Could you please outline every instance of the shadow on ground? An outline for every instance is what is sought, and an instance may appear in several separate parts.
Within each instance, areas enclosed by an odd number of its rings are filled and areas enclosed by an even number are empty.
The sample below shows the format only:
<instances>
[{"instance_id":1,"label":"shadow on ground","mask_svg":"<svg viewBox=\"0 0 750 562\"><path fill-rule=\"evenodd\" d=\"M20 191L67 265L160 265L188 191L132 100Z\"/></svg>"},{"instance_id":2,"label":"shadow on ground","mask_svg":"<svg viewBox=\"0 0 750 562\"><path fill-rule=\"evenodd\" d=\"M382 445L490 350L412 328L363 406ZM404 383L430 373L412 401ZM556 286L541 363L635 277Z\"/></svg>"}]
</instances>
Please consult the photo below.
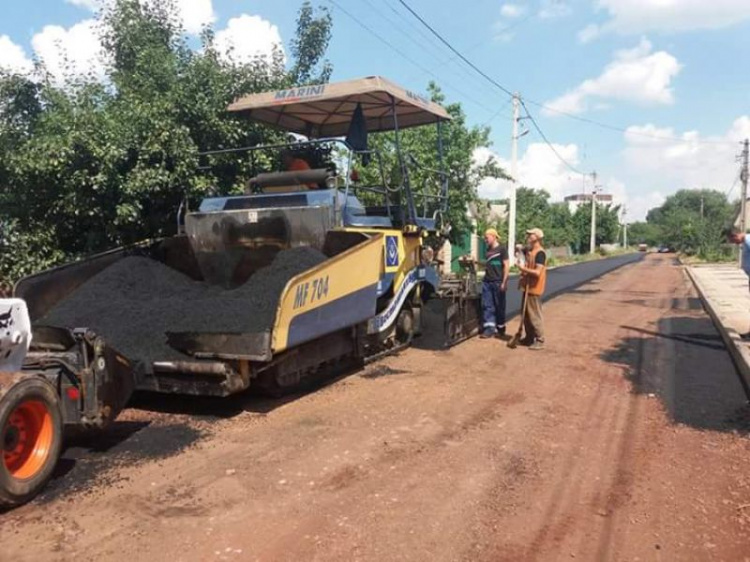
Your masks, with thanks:
<instances>
[{"instance_id":1,"label":"shadow on ground","mask_svg":"<svg viewBox=\"0 0 750 562\"><path fill-rule=\"evenodd\" d=\"M708 317L677 316L661 318L655 327L620 326L631 335L621 340L616 346L601 353L600 357L605 361L624 367L624 375L632 384L632 391L639 394L652 394L658 397L674 422L701 429L750 433L750 409L736 370L720 336ZM674 307L693 311L693 298Z\"/></svg>"}]
</instances>

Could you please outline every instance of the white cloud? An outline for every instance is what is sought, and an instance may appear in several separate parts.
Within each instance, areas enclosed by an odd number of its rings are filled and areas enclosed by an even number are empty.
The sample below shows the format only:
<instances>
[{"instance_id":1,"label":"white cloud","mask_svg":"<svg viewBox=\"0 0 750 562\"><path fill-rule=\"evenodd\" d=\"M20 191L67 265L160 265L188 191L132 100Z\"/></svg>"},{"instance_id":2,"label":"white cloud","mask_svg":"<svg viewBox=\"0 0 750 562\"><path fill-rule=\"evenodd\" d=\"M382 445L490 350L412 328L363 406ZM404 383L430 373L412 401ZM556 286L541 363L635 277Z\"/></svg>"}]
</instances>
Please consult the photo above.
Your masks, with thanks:
<instances>
[{"instance_id":1,"label":"white cloud","mask_svg":"<svg viewBox=\"0 0 750 562\"><path fill-rule=\"evenodd\" d=\"M213 24L216 20L216 17L211 0L175 0L175 6L187 34L196 35L200 33L205 25ZM97 11L102 8L111 5L114 0L65 0L74 5L85 8L91 11ZM139 0L142 5L149 4L157 4L160 0Z\"/></svg>"},{"instance_id":2,"label":"white cloud","mask_svg":"<svg viewBox=\"0 0 750 562\"><path fill-rule=\"evenodd\" d=\"M89 75L101 79L105 73L105 60L95 20L89 19L80 22L68 29L54 25L45 26L41 32L32 37L32 46L36 54L56 81L62 82L65 76L76 76Z\"/></svg>"},{"instance_id":3,"label":"white cloud","mask_svg":"<svg viewBox=\"0 0 750 562\"><path fill-rule=\"evenodd\" d=\"M572 8L565 0L543 0L540 4L540 9L538 15L541 19L550 19L568 16L572 13Z\"/></svg>"},{"instance_id":4,"label":"white cloud","mask_svg":"<svg viewBox=\"0 0 750 562\"><path fill-rule=\"evenodd\" d=\"M564 196L580 190L582 179L580 175L572 173L549 148L545 143L530 143L518 163L518 185L539 189L544 189L549 192L553 200L561 201ZM479 188L479 195L489 199L506 198L511 183L507 180L488 178L483 181ZM480 148L474 152L474 160L477 164L486 162L489 157L493 156L498 164L509 172L511 167L509 160L502 157L486 148ZM561 145L553 144L559 154L574 166L579 163L578 146L574 144Z\"/></svg>"},{"instance_id":5,"label":"white cloud","mask_svg":"<svg viewBox=\"0 0 750 562\"><path fill-rule=\"evenodd\" d=\"M249 62L258 57L270 57L274 51L274 47L283 51L283 45L278 27L259 16L252 16L245 14L238 17L230 19L226 28L216 33L215 44L218 51L234 62L241 63Z\"/></svg>"},{"instance_id":6,"label":"white cloud","mask_svg":"<svg viewBox=\"0 0 750 562\"><path fill-rule=\"evenodd\" d=\"M583 113L588 107L588 101L591 97L633 102L641 104L671 104L674 100L671 81L680 71L682 66L674 56L664 51L652 52L652 44L643 37L638 46L632 49L617 51L613 61L607 65L599 77L586 80L578 86L546 104L554 110L570 113ZM545 114L554 115L555 111L546 110Z\"/></svg>"},{"instance_id":7,"label":"white cloud","mask_svg":"<svg viewBox=\"0 0 750 562\"><path fill-rule=\"evenodd\" d=\"M516 18L521 16L524 12L524 8L517 4L505 3L501 8L500 12L502 17L510 19Z\"/></svg>"},{"instance_id":8,"label":"white cloud","mask_svg":"<svg viewBox=\"0 0 750 562\"><path fill-rule=\"evenodd\" d=\"M717 29L730 26L750 19L750 2L745 0L597 0L596 5L599 10L605 10L611 18L600 27L600 32L616 32L624 34L637 34L654 31L663 32L678 32L699 29Z\"/></svg>"},{"instance_id":9,"label":"white cloud","mask_svg":"<svg viewBox=\"0 0 750 562\"><path fill-rule=\"evenodd\" d=\"M592 178L571 172L550 149L545 143L531 143L519 161L519 185L548 191L551 195L551 202L563 202L564 196L591 191ZM626 206L627 210L627 222L644 220L648 210L661 204L664 200L664 195L658 191L641 192L627 188L625 183L614 175L599 177L597 184L604 186L604 191L613 196L613 204ZM480 196L487 199L502 199L508 197L510 182L503 180L485 179L479 187ZM558 153L574 166L579 166L579 147L575 144L562 145L553 144ZM506 170L510 169L509 161L486 148L480 148L475 151L474 160L476 164L484 163L491 155Z\"/></svg>"},{"instance_id":10,"label":"white cloud","mask_svg":"<svg viewBox=\"0 0 750 562\"><path fill-rule=\"evenodd\" d=\"M101 0L66 0L67 3L90 10L91 11L95 11L99 9L102 4Z\"/></svg>"},{"instance_id":11,"label":"white cloud","mask_svg":"<svg viewBox=\"0 0 750 562\"><path fill-rule=\"evenodd\" d=\"M601 185L605 186L605 192L612 195L613 199L613 205L621 205L621 216L621 220L625 220L629 223L645 220L648 211L663 204L665 197L660 190L650 191L641 193L633 189L627 190L625 183L615 177L611 176L602 179ZM622 210L626 210L626 215L622 214Z\"/></svg>"},{"instance_id":12,"label":"white cloud","mask_svg":"<svg viewBox=\"0 0 750 562\"><path fill-rule=\"evenodd\" d=\"M176 4L186 30L190 34L199 34L204 26L212 24L216 21L216 16L213 9L212 0L177 0ZM155 2L159 0L150 0Z\"/></svg>"},{"instance_id":13,"label":"white cloud","mask_svg":"<svg viewBox=\"0 0 750 562\"><path fill-rule=\"evenodd\" d=\"M602 32L600 26L596 24L590 24L578 32L577 36L579 41L580 42L585 44L599 37Z\"/></svg>"},{"instance_id":14,"label":"white cloud","mask_svg":"<svg viewBox=\"0 0 750 562\"><path fill-rule=\"evenodd\" d=\"M7 35L0 35L0 70L17 73L26 74L30 73L33 69L33 64L21 47L13 42Z\"/></svg>"},{"instance_id":15,"label":"white cloud","mask_svg":"<svg viewBox=\"0 0 750 562\"><path fill-rule=\"evenodd\" d=\"M626 147L623 153L626 164L632 172L658 187L670 192L683 188L713 188L725 190L730 187L736 176L738 167L735 158L740 146L740 141L750 136L750 116L745 115L736 119L725 134L702 137L698 131L677 132L671 127L660 128L652 124L629 127L625 135ZM682 140L676 142L674 138Z\"/></svg>"}]
</instances>

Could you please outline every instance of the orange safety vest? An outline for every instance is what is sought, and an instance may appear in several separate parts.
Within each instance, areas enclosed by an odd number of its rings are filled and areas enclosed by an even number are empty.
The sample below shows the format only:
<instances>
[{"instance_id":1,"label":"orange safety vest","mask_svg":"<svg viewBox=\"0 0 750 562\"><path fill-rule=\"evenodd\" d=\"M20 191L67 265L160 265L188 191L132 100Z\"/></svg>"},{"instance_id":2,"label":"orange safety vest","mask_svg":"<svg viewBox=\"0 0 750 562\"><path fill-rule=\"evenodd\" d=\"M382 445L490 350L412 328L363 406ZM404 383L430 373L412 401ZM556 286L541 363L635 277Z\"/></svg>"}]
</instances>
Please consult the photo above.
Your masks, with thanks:
<instances>
[{"instance_id":1,"label":"orange safety vest","mask_svg":"<svg viewBox=\"0 0 750 562\"><path fill-rule=\"evenodd\" d=\"M539 277L534 277L527 275L522 278L521 287L526 289L527 293L530 295L540 296L544 293L546 285L546 278L547 270L545 261L545 265ZM541 246L529 252L528 256L527 267L531 268L531 266L536 264L536 257L539 252L545 250Z\"/></svg>"},{"instance_id":2,"label":"orange safety vest","mask_svg":"<svg viewBox=\"0 0 750 562\"><path fill-rule=\"evenodd\" d=\"M288 171L303 171L311 169L309 164L304 159L298 158L294 158L289 166Z\"/></svg>"},{"instance_id":3,"label":"orange safety vest","mask_svg":"<svg viewBox=\"0 0 750 562\"><path fill-rule=\"evenodd\" d=\"M301 158L294 158L289 166L288 171L306 171L311 170L311 168L307 161ZM314 183L307 183L306 186L310 189L317 189L318 185Z\"/></svg>"}]
</instances>

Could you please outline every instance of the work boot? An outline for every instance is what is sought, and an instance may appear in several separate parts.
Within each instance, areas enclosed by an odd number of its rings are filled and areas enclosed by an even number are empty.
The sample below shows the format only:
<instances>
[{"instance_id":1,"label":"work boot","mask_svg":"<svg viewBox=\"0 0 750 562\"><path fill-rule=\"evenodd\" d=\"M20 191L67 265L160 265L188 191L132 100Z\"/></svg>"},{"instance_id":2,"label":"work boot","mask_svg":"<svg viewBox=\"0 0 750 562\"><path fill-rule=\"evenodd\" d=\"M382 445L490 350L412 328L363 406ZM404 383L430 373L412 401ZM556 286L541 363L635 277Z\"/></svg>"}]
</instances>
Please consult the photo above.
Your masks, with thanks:
<instances>
[{"instance_id":1,"label":"work boot","mask_svg":"<svg viewBox=\"0 0 750 562\"><path fill-rule=\"evenodd\" d=\"M489 330L481 333L479 337L482 339L485 339L492 338L495 336L495 332L493 331L489 331Z\"/></svg>"},{"instance_id":2,"label":"work boot","mask_svg":"<svg viewBox=\"0 0 750 562\"><path fill-rule=\"evenodd\" d=\"M545 348L544 341L542 340L538 340L538 339L534 341L534 343L528 348L531 350L542 350Z\"/></svg>"}]
</instances>

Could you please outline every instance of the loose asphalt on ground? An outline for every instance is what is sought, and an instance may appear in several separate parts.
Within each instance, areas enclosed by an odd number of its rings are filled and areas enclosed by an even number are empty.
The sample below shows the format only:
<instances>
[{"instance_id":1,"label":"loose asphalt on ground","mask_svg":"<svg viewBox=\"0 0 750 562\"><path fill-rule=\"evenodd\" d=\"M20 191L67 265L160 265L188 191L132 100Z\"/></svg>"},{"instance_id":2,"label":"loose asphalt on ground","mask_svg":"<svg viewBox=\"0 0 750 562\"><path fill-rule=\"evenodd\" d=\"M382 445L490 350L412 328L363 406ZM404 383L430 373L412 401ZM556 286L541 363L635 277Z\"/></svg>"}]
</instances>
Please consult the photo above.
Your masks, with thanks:
<instances>
[{"instance_id":1,"label":"loose asphalt on ground","mask_svg":"<svg viewBox=\"0 0 750 562\"><path fill-rule=\"evenodd\" d=\"M746 560L750 551L750 478L745 467L750 456L750 411L726 349L679 264L667 256L652 255L581 285L575 270L549 273L574 280L566 291L546 304L547 349L538 352L508 349L502 341L473 339L444 352L411 349L334 380L312 393L273 401L248 395L221 401L162 400L129 408L109 431L75 442L86 454L70 460L40 500L0 516L0 557L18 561L249 560L479 560ZM574 267L592 271L608 265L598 262Z\"/></svg>"},{"instance_id":2,"label":"loose asphalt on ground","mask_svg":"<svg viewBox=\"0 0 750 562\"><path fill-rule=\"evenodd\" d=\"M153 461L172 456L196 443L210 428L213 422L235 415L244 409L245 396L236 396L225 399L211 399L166 395L143 394L136 396L132 403L143 410L132 420L133 410L126 411L113 426L96 435L75 433L70 436L52 480L39 497L38 502L46 503L72 493L87 493L92 486L102 484L102 472L113 467ZM645 254L630 254L554 268L548 272L546 301L621 267L642 260ZM520 313L521 295L514 278L510 280L506 313L509 319ZM254 400L260 410L273 408L289 400L294 400L294 395L281 400L257 396ZM167 413L165 417L148 415L149 411ZM421 343L417 339L414 346L419 348Z\"/></svg>"}]
</instances>

